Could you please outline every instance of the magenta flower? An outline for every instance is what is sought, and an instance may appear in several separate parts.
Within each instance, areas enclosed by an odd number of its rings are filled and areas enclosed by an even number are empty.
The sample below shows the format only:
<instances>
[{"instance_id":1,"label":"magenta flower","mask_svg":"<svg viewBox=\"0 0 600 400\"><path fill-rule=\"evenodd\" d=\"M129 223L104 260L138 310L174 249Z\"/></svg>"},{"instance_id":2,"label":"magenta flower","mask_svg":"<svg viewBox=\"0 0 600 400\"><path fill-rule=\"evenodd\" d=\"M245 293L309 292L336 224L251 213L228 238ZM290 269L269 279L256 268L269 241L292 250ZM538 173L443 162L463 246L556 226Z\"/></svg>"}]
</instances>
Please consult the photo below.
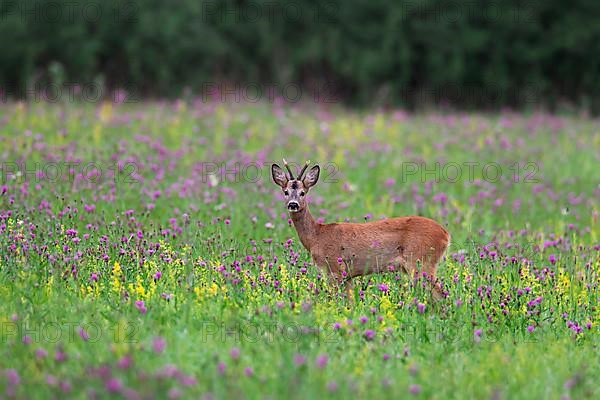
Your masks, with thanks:
<instances>
[{"instance_id":1,"label":"magenta flower","mask_svg":"<svg viewBox=\"0 0 600 400\"><path fill-rule=\"evenodd\" d=\"M160 337L155 337L153 341L153 351L158 354L162 353L164 350L166 346L166 342L165 339L159 336Z\"/></svg>"},{"instance_id":2,"label":"magenta flower","mask_svg":"<svg viewBox=\"0 0 600 400\"><path fill-rule=\"evenodd\" d=\"M38 348L35 353L37 358L40 359L46 358L48 356L48 352L46 350L42 348Z\"/></svg>"},{"instance_id":3,"label":"magenta flower","mask_svg":"<svg viewBox=\"0 0 600 400\"><path fill-rule=\"evenodd\" d=\"M370 341L374 339L376 334L375 331L371 330L366 330L364 333L365 338Z\"/></svg>"},{"instance_id":4,"label":"magenta flower","mask_svg":"<svg viewBox=\"0 0 600 400\"><path fill-rule=\"evenodd\" d=\"M426 305L422 303L418 303L417 308L418 312L421 314L425 313Z\"/></svg>"},{"instance_id":5,"label":"magenta flower","mask_svg":"<svg viewBox=\"0 0 600 400\"><path fill-rule=\"evenodd\" d=\"M252 377L254 374L254 372L252 368L250 367L246 367L245 370L245 375L248 377Z\"/></svg>"},{"instance_id":6,"label":"magenta flower","mask_svg":"<svg viewBox=\"0 0 600 400\"><path fill-rule=\"evenodd\" d=\"M146 314L147 310L146 305L145 307L145 302L139 300L135 302L135 305L138 310L139 310L141 314Z\"/></svg>"},{"instance_id":7,"label":"magenta flower","mask_svg":"<svg viewBox=\"0 0 600 400\"><path fill-rule=\"evenodd\" d=\"M412 394L416 395L420 393L421 391L421 387L419 385L415 384L414 384L409 387L409 392Z\"/></svg>"},{"instance_id":8,"label":"magenta flower","mask_svg":"<svg viewBox=\"0 0 600 400\"><path fill-rule=\"evenodd\" d=\"M529 333L533 333L535 330L535 326L531 325L529 326L528 326L527 330Z\"/></svg>"},{"instance_id":9,"label":"magenta flower","mask_svg":"<svg viewBox=\"0 0 600 400\"><path fill-rule=\"evenodd\" d=\"M298 367L303 366L306 362L306 357L300 354L296 354L294 357L294 364Z\"/></svg>"},{"instance_id":10,"label":"magenta flower","mask_svg":"<svg viewBox=\"0 0 600 400\"><path fill-rule=\"evenodd\" d=\"M133 362L133 360L131 356L130 355L126 355L120 359L119 360L117 364L119 368L123 369L127 369L130 368Z\"/></svg>"},{"instance_id":11,"label":"magenta flower","mask_svg":"<svg viewBox=\"0 0 600 400\"><path fill-rule=\"evenodd\" d=\"M327 366L328 362L328 357L326 354L322 354L318 356L317 357L316 362L316 366L321 369L325 368Z\"/></svg>"},{"instance_id":12,"label":"magenta flower","mask_svg":"<svg viewBox=\"0 0 600 400\"><path fill-rule=\"evenodd\" d=\"M78 330L78 332L80 336L84 341L88 341L89 339L89 334L87 333L83 327L79 327Z\"/></svg>"},{"instance_id":13,"label":"magenta flower","mask_svg":"<svg viewBox=\"0 0 600 400\"><path fill-rule=\"evenodd\" d=\"M332 393L337 391L338 387L338 386L337 382L333 381L330 381L327 386L327 390Z\"/></svg>"},{"instance_id":14,"label":"magenta flower","mask_svg":"<svg viewBox=\"0 0 600 400\"><path fill-rule=\"evenodd\" d=\"M235 347L231 349L230 354L231 358L234 360L238 360L240 356L241 352L239 348Z\"/></svg>"},{"instance_id":15,"label":"magenta flower","mask_svg":"<svg viewBox=\"0 0 600 400\"><path fill-rule=\"evenodd\" d=\"M117 378L111 378L106 381L105 386L106 390L111 393L116 393L121 391L123 387L123 385L121 381Z\"/></svg>"},{"instance_id":16,"label":"magenta flower","mask_svg":"<svg viewBox=\"0 0 600 400\"><path fill-rule=\"evenodd\" d=\"M9 386L18 386L20 383L20 377L18 373L15 369L6 369L5 372Z\"/></svg>"},{"instance_id":17,"label":"magenta flower","mask_svg":"<svg viewBox=\"0 0 600 400\"><path fill-rule=\"evenodd\" d=\"M217 366L218 373L221 375L224 375L226 371L226 364L222 362L219 362Z\"/></svg>"}]
</instances>

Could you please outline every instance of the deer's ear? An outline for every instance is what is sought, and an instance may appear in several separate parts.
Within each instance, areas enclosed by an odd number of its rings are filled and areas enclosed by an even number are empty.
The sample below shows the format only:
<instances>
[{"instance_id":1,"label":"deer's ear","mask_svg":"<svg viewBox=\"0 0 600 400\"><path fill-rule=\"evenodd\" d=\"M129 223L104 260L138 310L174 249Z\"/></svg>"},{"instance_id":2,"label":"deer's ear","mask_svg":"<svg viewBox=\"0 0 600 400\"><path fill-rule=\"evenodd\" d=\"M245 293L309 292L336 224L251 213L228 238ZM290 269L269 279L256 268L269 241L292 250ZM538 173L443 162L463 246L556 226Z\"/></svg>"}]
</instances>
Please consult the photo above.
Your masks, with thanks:
<instances>
[{"instance_id":1,"label":"deer's ear","mask_svg":"<svg viewBox=\"0 0 600 400\"><path fill-rule=\"evenodd\" d=\"M307 189L315 185L317 182L319 178L320 173L320 169L319 165L315 165L310 169L306 175L303 180L303 184Z\"/></svg>"},{"instance_id":2,"label":"deer's ear","mask_svg":"<svg viewBox=\"0 0 600 400\"><path fill-rule=\"evenodd\" d=\"M273 164L271 169L273 181L278 185L283 188L287 187L288 179L284 171L277 164Z\"/></svg>"}]
</instances>

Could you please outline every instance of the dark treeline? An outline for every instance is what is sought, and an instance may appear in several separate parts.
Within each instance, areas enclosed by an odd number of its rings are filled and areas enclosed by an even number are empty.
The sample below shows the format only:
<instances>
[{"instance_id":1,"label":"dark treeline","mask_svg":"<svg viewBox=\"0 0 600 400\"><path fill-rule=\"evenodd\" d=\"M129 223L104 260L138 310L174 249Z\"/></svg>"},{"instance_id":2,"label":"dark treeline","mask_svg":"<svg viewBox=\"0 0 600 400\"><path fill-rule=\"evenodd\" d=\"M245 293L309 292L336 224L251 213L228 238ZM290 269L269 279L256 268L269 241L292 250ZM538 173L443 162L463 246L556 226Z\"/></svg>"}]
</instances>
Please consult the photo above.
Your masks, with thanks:
<instances>
[{"instance_id":1,"label":"dark treeline","mask_svg":"<svg viewBox=\"0 0 600 400\"><path fill-rule=\"evenodd\" d=\"M568 2L556 0L449 1L445 0L327 0L323 1L279 0L232 1L162 0L16 0L0 2L0 90L4 96L21 97L48 87L80 84L112 89L121 88L141 96L179 96L185 93L221 95L236 91L249 100L279 96L295 101L300 90L320 101L343 101L352 105L395 105L450 104L458 107L483 108L543 106L553 109L564 103L600 112L600 2L580 0Z\"/></svg>"}]
</instances>

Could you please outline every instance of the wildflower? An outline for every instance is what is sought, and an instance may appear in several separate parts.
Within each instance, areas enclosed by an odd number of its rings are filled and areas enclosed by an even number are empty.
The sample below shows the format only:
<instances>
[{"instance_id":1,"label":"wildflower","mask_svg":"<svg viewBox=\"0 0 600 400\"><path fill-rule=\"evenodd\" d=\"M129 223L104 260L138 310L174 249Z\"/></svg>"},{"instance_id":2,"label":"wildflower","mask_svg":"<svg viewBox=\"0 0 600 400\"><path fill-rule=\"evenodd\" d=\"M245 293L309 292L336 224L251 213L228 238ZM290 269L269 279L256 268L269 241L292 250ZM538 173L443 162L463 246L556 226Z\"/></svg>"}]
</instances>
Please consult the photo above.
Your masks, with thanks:
<instances>
[{"instance_id":1,"label":"wildflower","mask_svg":"<svg viewBox=\"0 0 600 400\"><path fill-rule=\"evenodd\" d=\"M18 386L20 383L20 377L18 373L15 369L7 369L5 372L9 386Z\"/></svg>"},{"instance_id":2,"label":"wildflower","mask_svg":"<svg viewBox=\"0 0 600 400\"><path fill-rule=\"evenodd\" d=\"M326 354L322 354L318 356L317 357L316 362L316 366L321 369L325 368L327 366L328 362L328 357Z\"/></svg>"},{"instance_id":3,"label":"wildflower","mask_svg":"<svg viewBox=\"0 0 600 400\"><path fill-rule=\"evenodd\" d=\"M390 359L390 355L386 353L383 355L383 360L386 361Z\"/></svg>"},{"instance_id":4,"label":"wildflower","mask_svg":"<svg viewBox=\"0 0 600 400\"><path fill-rule=\"evenodd\" d=\"M126 355L120 359L119 360L117 364L119 368L123 369L127 369L132 365L133 361L131 356L130 355Z\"/></svg>"},{"instance_id":5,"label":"wildflower","mask_svg":"<svg viewBox=\"0 0 600 400\"><path fill-rule=\"evenodd\" d=\"M533 333L535 329L535 326L531 325L529 326L528 326L527 330L529 333Z\"/></svg>"},{"instance_id":6,"label":"wildflower","mask_svg":"<svg viewBox=\"0 0 600 400\"><path fill-rule=\"evenodd\" d=\"M62 392L67 393L71 391L72 386L70 382L68 381L61 381L59 385Z\"/></svg>"},{"instance_id":7,"label":"wildflower","mask_svg":"<svg viewBox=\"0 0 600 400\"><path fill-rule=\"evenodd\" d=\"M43 358L47 357L48 353L45 349L41 348L38 348L35 353L37 358L39 359L43 359Z\"/></svg>"},{"instance_id":8,"label":"wildflower","mask_svg":"<svg viewBox=\"0 0 600 400\"><path fill-rule=\"evenodd\" d=\"M59 362L63 362L67 360L67 355L61 350L57 350L56 354L55 355L55 361Z\"/></svg>"},{"instance_id":9,"label":"wildflower","mask_svg":"<svg viewBox=\"0 0 600 400\"><path fill-rule=\"evenodd\" d=\"M294 357L294 364L298 367L303 366L306 362L306 357L300 354L296 354Z\"/></svg>"},{"instance_id":10,"label":"wildflower","mask_svg":"<svg viewBox=\"0 0 600 400\"><path fill-rule=\"evenodd\" d=\"M370 341L371 340L373 340L375 336L375 332L372 330L366 330L364 333L365 338Z\"/></svg>"},{"instance_id":11,"label":"wildflower","mask_svg":"<svg viewBox=\"0 0 600 400\"><path fill-rule=\"evenodd\" d=\"M146 305L145 307L145 302L139 300L135 302L135 305L138 310L139 310L141 314L146 314L147 310Z\"/></svg>"},{"instance_id":12,"label":"wildflower","mask_svg":"<svg viewBox=\"0 0 600 400\"><path fill-rule=\"evenodd\" d=\"M333 328L336 332L337 331L341 328L341 324L337 322L335 323L334 324Z\"/></svg>"},{"instance_id":13,"label":"wildflower","mask_svg":"<svg viewBox=\"0 0 600 400\"><path fill-rule=\"evenodd\" d=\"M25 335L22 340L25 345L30 345L32 343L32 339L29 335Z\"/></svg>"},{"instance_id":14,"label":"wildflower","mask_svg":"<svg viewBox=\"0 0 600 400\"><path fill-rule=\"evenodd\" d=\"M415 384L414 384L409 387L409 392L412 394L416 395L420 393L421 391L421 387L419 385Z\"/></svg>"},{"instance_id":15,"label":"wildflower","mask_svg":"<svg viewBox=\"0 0 600 400\"><path fill-rule=\"evenodd\" d=\"M330 381L327 386L327 390L332 393L338 390L338 384L334 381Z\"/></svg>"},{"instance_id":16,"label":"wildflower","mask_svg":"<svg viewBox=\"0 0 600 400\"><path fill-rule=\"evenodd\" d=\"M88 341L89 339L89 335L85 330L83 327L79 327L78 331L80 336L84 341Z\"/></svg>"},{"instance_id":17,"label":"wildflower","mask_svg":"<svg viewBox=\"0 0 600 400\"><path fill-rule=\"evenodd\" d=\"M241 352L239 348L235 347L231 349L230 354L231 358L234 360L238 360L240 356Z\"/></svg>"},{"instance_id":18,"label":"wildflower","mask_svg":"<svg viewBox=\"0 0 600 400\"><path fill-rule=\"evenodd\" d=\"M46 376L46 383L50 386L55 386L58 384L58 380L55 376L48 374Z\"/></svg>"},{"instance_id":19,"label":"wildflower","mask_svg":"<svg viewBox=\"0 0 600 400\"><path fill-rule=\"evenodd\" d=\"M248 377L252 377L254 373L253 369L250 367L246 367L245 370L245 375Z\"/></svg>"},{"instance_id":20,"label":"wildflower","mask_svg":"<svg viewBox=\"0 0 600 400\"><path fill-rule=\"evenodd\" d=\"M418 303L417 308L418 312L421 314L425 313L426 305L422 303Z\"/></svg>"},{"instance_id":21,"label":"wildflower","mask_svg":"<svg viewBox=\"0 0 600 400\"><path fill-rule=\"evenodd\" d=\"M179 378L179 382L184 386L193 386L197 384L197 380L195 377L187 375L184 375Z\"/></svg>"},{"instance_id":22,"label":"wildflower","mask_svg":"<svg viewBox=\"0 0 600 400\"><path fill-rule=\"evenodd\" d=\"M382 292L386 293L390 290L389 289L388 285L387 285L383 283L379 285L379 290Z\"/></svg>"},{"instance_id":23,"label":"wildflower","mask_svg":"<svg viewBox=\"0 0 600 400\"><path fill-rule=\"evenodd\" d=\"M366 324L368 322L368 318L365 316L361 316L359 319L362 324Z\"/></svg>"},{"instance_id":24,"label":"wildflower","mask_svg":"<svg viewBox=\"0 0 600 400\"><path fill-rule=\"evenodd\" d=\"M175 388L171 388L168 393L168 399L170 400L174 400L178 399L182 396L182 392L179 389Z\"/></svg>"},{"instance_id":25,"label":"wildflower","mask_svg":"<svg viewBox=\"0 0 600 400\"><path fill-rule=\"evenodd\" d=\"M123 385L121 381L117 378L110 378L112 379L107 380L105 384L105 387L108 392L115 393L120 392L123 387Z\"/></svg>"},{"instance_id":26,"label":"wildflower","mask_svg":"<svg viewBox=\"0 0 600 400\"><path fill-rule=\"evenodd\" d=\"M165 339L159 336L160 337L155 337L153 341L153 351L158 354L162 353L164 350L166 346L166 342Z\"/></svg>"},{"instance_id":27,"label":"wildflower","mask_svg":"<svg viewBox=\"0 0 600 400\"><path fill-rule=\"evenodd\" d=\"M222 362L219 362L217 366L218 373L221 375L223 375L226 371L226 364Z\"/></svg>"}]
</instances>

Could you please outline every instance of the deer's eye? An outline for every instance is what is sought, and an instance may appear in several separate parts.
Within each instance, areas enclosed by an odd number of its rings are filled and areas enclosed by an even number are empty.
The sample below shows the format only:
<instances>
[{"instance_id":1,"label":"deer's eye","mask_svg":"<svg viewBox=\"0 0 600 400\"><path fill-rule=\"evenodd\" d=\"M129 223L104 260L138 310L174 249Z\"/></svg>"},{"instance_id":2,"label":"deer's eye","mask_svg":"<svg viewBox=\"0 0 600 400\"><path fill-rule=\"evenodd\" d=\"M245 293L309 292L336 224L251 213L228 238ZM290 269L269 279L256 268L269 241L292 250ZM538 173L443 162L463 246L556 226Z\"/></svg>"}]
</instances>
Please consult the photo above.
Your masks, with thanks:
<instances>
[{"instance_id":1,"label":"deer's eye","mask_svg":"<svg viewBox=\"0 0 600 400\"><path fill-rule=\"evenodd\" d=\"M305 192L300 192L300 196L303 197L305 196Z\"/></svg>"},{"instance_id":2,"label":"deer's eye","mask_svg":"<svg viewBox=\"0 0 600 400\"><path fill-rule=\"evenodd\" d=\"M289 195L289 191L287 190L285 190L284 193L287 197Z\"/></svg>"}]
</instances>

